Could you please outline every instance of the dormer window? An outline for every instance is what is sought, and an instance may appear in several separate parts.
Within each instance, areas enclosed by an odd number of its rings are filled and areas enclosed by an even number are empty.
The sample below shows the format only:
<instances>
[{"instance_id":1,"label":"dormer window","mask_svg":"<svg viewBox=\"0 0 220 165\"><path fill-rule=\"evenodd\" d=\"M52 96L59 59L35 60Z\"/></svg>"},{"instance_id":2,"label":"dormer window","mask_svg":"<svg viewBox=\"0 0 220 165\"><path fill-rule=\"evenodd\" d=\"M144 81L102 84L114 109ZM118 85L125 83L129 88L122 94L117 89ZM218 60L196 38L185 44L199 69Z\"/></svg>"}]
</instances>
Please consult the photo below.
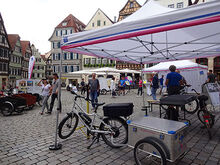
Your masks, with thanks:
<instances>
[{"instance_id":1,"label":"dormer window","mask_svg":"<svg viewBox=\"0 0 220 165\"><path fill-rule=\"evenodd\" d=\"M63 26L67 26L67 22L63 22L62 25Z\"/></svg>"},{"instance_id":2,"label":"dormer window","mask_svg":"<svg viewBox=\"0 0 220 165\"><path fill-rule=\"evenodd\" d=\"M130 8L133 8L134 7L134 3L132 2L130 2Z\"/></svg>"}]
</instances>

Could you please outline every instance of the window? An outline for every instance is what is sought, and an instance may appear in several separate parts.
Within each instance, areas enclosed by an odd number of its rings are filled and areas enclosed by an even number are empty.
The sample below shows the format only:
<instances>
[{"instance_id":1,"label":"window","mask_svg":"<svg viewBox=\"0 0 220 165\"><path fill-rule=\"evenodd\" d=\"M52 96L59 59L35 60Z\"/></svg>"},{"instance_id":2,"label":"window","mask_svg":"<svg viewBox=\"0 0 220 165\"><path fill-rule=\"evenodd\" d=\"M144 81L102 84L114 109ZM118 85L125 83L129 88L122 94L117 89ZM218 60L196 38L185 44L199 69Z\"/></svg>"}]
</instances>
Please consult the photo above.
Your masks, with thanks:
<instances>
[{"instance_id":1,"label":"window","mask_svg":"<svg viewBox=\"0 0 220 165\"><path fill-rule=\"evenodd\" d=\"M71 51L70 55L70 59L73 60L73 53Z\"/></svg>"},{"instance_id":2,"label":"window","mask_svg":"<svg viewBox=\"0 0 220 165\"><path fill-rule=\"evenodd\" d=\"M37 75L38 79L40 76L40 74L38 72Z\"/></svg>"},{"instance_id":3,"label":"window","mask_svg":"<svg viewBox=\"0 0 220 165\"><path fill-rule=\"evenodd\" d=\"M91 60L91 64L95 64L96 62L96 58L92 58Z\"/></svg>"},{"instance_id":4,"label":"window","mask_svg":"<svg viewBox=\"0 0 220 165\"><path fill-rule=\"evenodd\" d=\"M98 58L97 60L97 64L101 64L101 58Z\"/></svg>"},{"instance_id":5,"label":"window","mask_svg":"<svg viewBox=\"0 0 220 165\"><path fill-rule=\"evenodd\" d=\"M5 44L5 38L6 37L2 36L2 43Z\"/></svg>"},{"instance_id":6,"label":"window","mask_svg":"<svg viewBox=\"0 0 220 165\"><path fill-rule=\"evenodd\" d=\"M90 58L85 58L85 64L89 64L90 62Z\"/></svg>"},{"instance_id":7,"label":"window","mask_svg":"<svg viewBox=\"0 0 220 165\"><path fill-rule=\"evenodd\" d=\"M67 53L64 53L64 60L67 60Z\"/></svg>"},{"instance_id":8,"label":"window","mask_svg":"<svg viewBox=\"0 0 220 165\"><path fill-rule=\"evenodd\" d=\"M71 66L71 72L74 72L74 68L75 67Z\"/></svg>"},{"instance_id":9,"label":"window","mask_svg":"<svg viewBox=\"0 0 220 165\"><path fill-rule=\"evenodd\" d=\"M4 57L6 57L7 59L8 55L8 51L6 50L4 50Z\"/></svg>"},{"instance_id":10,"label":"window","mask_svg":"<svg viewBox=\"0 0 220 165\"><path fill-rule=\"evenodd\" d=\"M183 8L183 2L179 2L181 3L177 3L177 8Z\"/></svg>"},{"instance_id":11,"label":"window","mask_svg":"<svg viewBox=\"0 0 220 165\"><path fill-rule=\"evenodd\" d=\"M63 22L62 25L63 26L67 26L67 22Z\"/></svg>"},{"instance_id":12,"label":"window","mask_svg":"<svg viewBox=\"0 0 220 165\"><path fill-rule=\"evenodd\" d=\"M3 49L0 49L0 57L3 57Z\"/></svg>"},{"instance_id":13,"label":"window","mask_svg":"<svg viewBox=\"0 0 220 165\"><path fill-rule=\"evenodd\" d=\"M60 56L61 56L59 52L58 54L58 60L60 60Z\"/></svg>"},{"instance_id":14,"label":"window","mask_svg":"<svg viewBox=\"0 0 220 165\"><path fill-rule=\"evenodd\" d=\"M101 26L101 21L99 19L97 22L97 26Z\"/></svg>"},{"instance_id":15,"label":"window","mask_svg":"<svg viewBox=\"0 0 220 165\"><path fill-rule=\"evenodd\" d=\"M106 25L106 21L104 21L104 27Z\"/></svg>"},{"instance_id":16,"label":"window","mask_svg":"<svg viewBox=\"0 0 220 165\"><path fill-rule=\"evenodd\" d=\"M79 66L76 67L77 71L79 71Z\"/></svg>"},{"instance_id":17,"label":"window","mask_svg":"<svg viewBox=\"0 0 220 165\"><path fill-rule=\"evenodd\" d=\"M66 65L64 68L64 72L67 73L68 71L68 67Z\"/></svg>"},{"instance_id":18,"label":"window","mask_svg":"<svg viewBox=\"0 0 220 165\"><path fill-rule=\"evenodd\" d=\"M174 8L174 4L171 4L167 6L170 8Z\"/></svg>"},{"instance_id":19,"label":"window","mask_svg":"<svg viewBox=\"0 0 220 165\"><path fill-rule=\"evenodd\" d=\"M56 68L57 67L53 66L53 72L56 72Z\"/></svg>"},{"instance_id":20,"label":"window","mask_svg":"<svg viewBox=\"0 0 220 165\"><path fill-rule=\"evenodd\" d=\"M55 54L53 54L53 60L57 60L55 58Z\"/></svg>"},{"instance_id":21,"label":"window","mask_svg":"<svg viewBox=\"0 0 220 165\"><path fill-rule=\"evenodd\" d=\"M107 64L107 59L105 57L102 61L103 64Z\"/></svg>"},{"instance_id":22,"label":"window","mask_svg":"<svg viewBox=\"0 0 220 165\"><path fill-rule=\"evenodd\" d=\"M92 23L92 27L94 27L94 23Z\"/></svg>"},{"instance_id":23,"label":"window","mask_svg":"<svg viewBox=\"0 0 220 165\"><path fill-rule=\"evenodd\" d=\"M208 65L208 59L206 58L198 58L200 59L196 59L196 63L203 65L209 66Z\"/></svg>"},{"instance_id":24,"label":"window","mask_svg":"<svg viewBox=\"0 0 220 165\"><path fill-rule=\"evenodd\" d=\"M57 42L57 48L60 48L60 42Z\"/></svg>"},{"instance_id":25,"label":"window","mask_svg":"<svg viewBox=\"0 0 220 165\"><path fill-rule=\"evenodd\" d=\"M132 2L130 2L130 8L133 8L134 7L134 3Z\"/></svg>"},{"instance_id":26,"label":"window","mask_svg":"<svg viewBox=\"0 0 220 165\"><path fill-rule=\"evenodd\" d=\"M56 29L56 36L58 36L58 31Z\"/></svg>"}]
</instances>

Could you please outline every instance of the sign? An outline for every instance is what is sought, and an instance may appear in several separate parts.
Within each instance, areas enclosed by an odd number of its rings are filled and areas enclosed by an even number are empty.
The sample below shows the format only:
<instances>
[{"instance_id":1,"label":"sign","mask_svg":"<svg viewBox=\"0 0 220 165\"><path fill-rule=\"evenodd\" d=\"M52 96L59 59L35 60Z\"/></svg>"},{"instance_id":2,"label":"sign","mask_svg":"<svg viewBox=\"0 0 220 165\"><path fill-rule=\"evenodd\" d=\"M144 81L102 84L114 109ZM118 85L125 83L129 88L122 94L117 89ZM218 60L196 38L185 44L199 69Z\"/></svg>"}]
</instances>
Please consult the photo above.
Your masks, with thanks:
<instances>
[{"instance_id":1,"label":"sign","mask_svg":"<svg viewBox=\"0 0 220 165\"><path fill-rule=\"evenodd\" d=\"M207 83L205 86L208 94L211 101L211 103L214 107L219 106L220 106L220 88L218 84L216 83Z\"/></svg>"},{"instance_id":2,"label":"sign","mask_svg":"<svg viewBox=\"0 0 220 165\"><path fill-rule=\"evenodd\" d=\"M33 56L31 56L29 62L28 74L28 78L31 79L31 77L35 63L35 57Z\"/></svg>"}]
</instances>

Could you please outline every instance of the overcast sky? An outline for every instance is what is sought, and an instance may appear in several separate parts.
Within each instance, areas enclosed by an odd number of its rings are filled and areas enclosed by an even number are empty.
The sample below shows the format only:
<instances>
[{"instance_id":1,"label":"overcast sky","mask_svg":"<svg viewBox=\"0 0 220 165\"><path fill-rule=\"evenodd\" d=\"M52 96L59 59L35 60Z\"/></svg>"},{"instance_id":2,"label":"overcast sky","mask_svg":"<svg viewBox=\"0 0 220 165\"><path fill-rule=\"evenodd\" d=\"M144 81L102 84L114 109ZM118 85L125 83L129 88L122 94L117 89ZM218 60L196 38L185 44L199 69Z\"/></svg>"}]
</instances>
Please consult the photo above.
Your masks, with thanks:
<instances>
[{"instance_id":1,"label":"overcast sky","mask_svg":"<svg viewBox=\"0 0 220 165\"><path fill-rule=\"evenodd\" d=\"M128 0L0 0L0 11L2 15L6 29L8 34L19 34L22 40L28 40L36 46L40 51L43 54L50 50L50 44L48 40L52 34L55 27L66 17L70 14L72 14L80 20L86 25L98 8L102 9L113 21L115 15L118 18L119 11L123 8L127 1ZM137 0L142 6L145 0Z\"/></svg>"}]
</instances>

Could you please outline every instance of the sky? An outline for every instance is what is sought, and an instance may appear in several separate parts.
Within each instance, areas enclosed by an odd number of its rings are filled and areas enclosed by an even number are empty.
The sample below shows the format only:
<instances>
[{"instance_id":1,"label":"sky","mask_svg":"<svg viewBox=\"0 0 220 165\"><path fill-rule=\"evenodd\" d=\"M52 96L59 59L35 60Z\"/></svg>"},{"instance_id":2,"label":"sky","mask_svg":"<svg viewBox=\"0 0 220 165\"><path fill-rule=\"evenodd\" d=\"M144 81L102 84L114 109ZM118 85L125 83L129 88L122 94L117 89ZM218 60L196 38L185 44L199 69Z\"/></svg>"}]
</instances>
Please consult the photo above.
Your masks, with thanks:
<instances>
[{"instance_id":1,"label":"sky","mask_svg":"<svg viewBox=\"0 0 220 165\"><path fill-rule=\"evenodd\" d=\"M51 36L53 32L55 27L64 19L70 14L72 14L86 25L99 7L108 17L113 20L116 15L118 19L119 12L124 6L128 0L0 0L0 11L2 15L6 29L8 34L19 34L22 40L28 40L43 54L50 51L50 43L48 40ZM143 5L146 0L136 0L142 5Z\"/></svg>"}]
</instances>

